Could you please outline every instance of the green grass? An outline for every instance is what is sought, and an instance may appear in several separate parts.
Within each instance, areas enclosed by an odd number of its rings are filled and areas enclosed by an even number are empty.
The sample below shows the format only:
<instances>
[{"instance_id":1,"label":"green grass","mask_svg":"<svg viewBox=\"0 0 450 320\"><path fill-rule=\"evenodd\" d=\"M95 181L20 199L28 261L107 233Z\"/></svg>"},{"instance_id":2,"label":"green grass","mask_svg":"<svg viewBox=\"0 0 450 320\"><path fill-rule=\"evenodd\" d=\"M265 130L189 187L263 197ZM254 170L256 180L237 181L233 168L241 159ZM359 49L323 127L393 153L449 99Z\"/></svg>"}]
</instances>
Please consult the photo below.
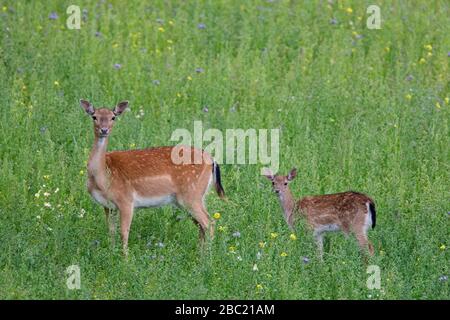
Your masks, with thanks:
<instances>
[{"instance_id":1,"label":"green grass","mask_svg":"<svg viewBox=\"0 0 450 320\"><path fill-rule=\"evenodd\" d=\"M340 1L328 6L328 1L147 1L76 1L88 14L79 31L65 28L67 1L0 1L0 299L450 299L449 283L438 278L449 274L450 120L449 90L450 10L448 1L378 1L383 21L381 30L366 29L366 8L374 1ZM368 263L380 266L382 291L366 288L366 266L359 255L356 241L338 234L328 236L324 263L318 261L311 232L301 222L296 229L298 240L292 241L275 196L271 194L269 182L258 173L262 165L222 165L223 184L231 203L222 202L212 191L208 198L209 213L221 212L217 226L227 227L225 232L218 232L207 255L198 254L198 231L185 213L168 208L139 210L131 227L129 262L123 259L119 245L112 251L102 208L91 200L86 188L86 163L93 139L92 123L79 106L78 99L87 98L97 106L112 106L122 99L130 100L131 110L120 118L110 139L109 150L115 150L173 144L169 139L175 128L193 129L193 120L202 120L205 128L281 128L280 143L281 173L296 165L300 173L291 188L296 196L337 192L352 189L367 193L377 201L378 225L369 235L377 251ZM67 290L65 269L74 263L81 267L81 290ZM47 18L52 11L60 16L56 21ZM236 230L241 233L240 239L231 236ZM187 217L177 222L173 214ZM270 232L277 232L279 236L271 240ZM310 263L302 263L302 257L310 257ZM230 253L229 246L236 246L236 253ZM142 108L145 116L136 118ZM334 16L339 24L329 23ZM256 262L259 270L251 271Z\"/></svg>"}]
</instances>

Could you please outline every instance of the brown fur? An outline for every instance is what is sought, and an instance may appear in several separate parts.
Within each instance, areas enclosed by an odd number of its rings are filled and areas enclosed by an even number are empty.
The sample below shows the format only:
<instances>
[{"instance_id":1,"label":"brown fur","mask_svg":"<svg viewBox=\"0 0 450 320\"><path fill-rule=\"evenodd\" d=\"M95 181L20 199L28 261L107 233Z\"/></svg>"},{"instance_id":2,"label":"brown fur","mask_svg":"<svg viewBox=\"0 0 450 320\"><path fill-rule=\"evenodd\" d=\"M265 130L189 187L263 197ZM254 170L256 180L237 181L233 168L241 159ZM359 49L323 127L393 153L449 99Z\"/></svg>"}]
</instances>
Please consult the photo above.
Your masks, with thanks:
<instances>
[{"instance_id":1,"label":"brown fur","mask_svg":"<svg viewBox=\"0 0 450 320\"><path fill-rule=\"evenodd\" d=\"M118 209L120 213L121 236L123 244L123 251L127 254L128 239L134 208L153 205L139 203L143 201L157 202L170 201L190 211L194 220L199 227L200 237L202 244L205 238L205 232L209 231L211 238L214 233L213 223L204 205L204 199L213 176L214 162L210 155L203 151L192 147L181 146L182 152L190 152L191 158L197 156L204 161L197 164L173 164L172 159L172 151L174 147L159 147L142 150L134 150L106 152L109 135L114 124L114 118L122 113L129 103L121 103L112 111L105 108L95 109L88 101L80 101L86 112L94 118L94 125L95 141L88 161L88 190L93 197L104 206L113 244L115 227L111 213L111 209Z\"/></svg>"},{"instance_id":2,"label":"brown fur","mask_svg":"<svg viewBox=\"0 0 450 320\"><path fill-rule=\"evenodd\" d=\"M340 230L346 234L353 233L357 239L362 249L367 248L372 256L373 254L373 246L368 240L367 235L368 227L367 223L368 213L367 204L371 204L374 208L374 201L366 195L358 192L350 191L340 193L323 195L307 196L295 201L290 190L288 184L296 177L296 170L292 169L288 176L274 176L270 174L266 176L272 181L273 189L279 196L280 203L283 209L285 219L291 229L293 227L296 216L301 215L305 217L309 226L313 229L319 248L320 254L322 254L322 233L329 231L335 231Z\"/></svg>"}]
</instances>

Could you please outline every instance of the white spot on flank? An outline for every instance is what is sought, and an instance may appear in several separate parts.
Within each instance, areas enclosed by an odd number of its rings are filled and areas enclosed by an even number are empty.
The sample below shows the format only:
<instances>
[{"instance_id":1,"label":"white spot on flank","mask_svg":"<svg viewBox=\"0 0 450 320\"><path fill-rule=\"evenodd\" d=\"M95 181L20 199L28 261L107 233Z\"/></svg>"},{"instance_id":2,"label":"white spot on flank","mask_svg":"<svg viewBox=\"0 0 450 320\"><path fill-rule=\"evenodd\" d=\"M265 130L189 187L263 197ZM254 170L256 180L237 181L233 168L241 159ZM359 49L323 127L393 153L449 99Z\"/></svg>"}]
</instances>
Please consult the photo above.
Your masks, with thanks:
<instances>
[{"instance_id":1,"label":"white spot on flank","mask_svg":"<svg viewBox=\"0 0 450 320\"><path fill-rule=\"evenodd\" d=\"M366 233L368 229L369 230L372 225L372 217L370 209L370 205L368 201L366 204L367 210L367 214L364 223L364 229Z\"/></svg>"}]
</instances>

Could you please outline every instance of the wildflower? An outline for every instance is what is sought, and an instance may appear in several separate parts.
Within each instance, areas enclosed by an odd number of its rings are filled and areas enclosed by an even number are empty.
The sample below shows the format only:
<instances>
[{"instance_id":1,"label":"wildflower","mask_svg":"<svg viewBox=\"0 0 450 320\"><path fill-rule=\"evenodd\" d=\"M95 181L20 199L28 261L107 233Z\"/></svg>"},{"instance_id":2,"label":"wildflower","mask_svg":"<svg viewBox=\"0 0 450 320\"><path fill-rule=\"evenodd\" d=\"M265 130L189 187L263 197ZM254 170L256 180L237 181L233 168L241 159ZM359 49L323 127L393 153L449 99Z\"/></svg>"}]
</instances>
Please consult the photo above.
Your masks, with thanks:
<instances>
[{"instance_id":1,"label":"wildflower","mask_svg":"<svg viewBox=\"0 0 450 320\"><path fill-rule=\"evenodd\" d=\"M304 264L310 263L308 262L310 261L308 257L303 257L302 260Z\"/></svg>"},{"instance_id":2,"label":"wildflower","mask_svg":"<svg viewBox=\"0 0 450 320\"><path fill-rule=\"evenodd\" d=\"M83 218L86 212L83 208L80 210L80 212L79 217L82 218Z\"/></svg>"},{"instance_id":3,"label":"wildflower","mask_svg":"<svg viewBox=\"0 0 450 320\"><path fill-rule=\"evenodd\" d=\"M98 240L94 240L90 243L94 246L98 246L100 243L100 241Z\"/></svg>"},{"instance_id":4,"label":"wildflower","mask_svg":"<svg viewBox=\"0 0 450 320\"><path fill-rule=\"evenodd\" d=\"M262 254L259 250L256 255L256 257L259 261L261 259L262 255Z\"/></svg>"},{"instance_id":5,"label":"wildflower","mask_svg":"<svg viewBox=\"0 0 450 320\"><path fill-rule=\"evenodd\" d=\"M233 233L232 236L237 238L241 237L241 235L239 231L237 231Z\"/></svg>"},{"instance_id":6,"label":"wildflower","mask_svg":"<svg viewBox=\"0 0 450 320\"><path fill-rule=\"evenodd\" d=\"M172 25L170 26L174 25L174 22L172 20L170 20L168 21L169 25Z\"/></svg>"},{"instance_id":7,"label":"wildflower","mask_svg":"<svg viewBox=\"0 0 450 320\"><path fill-rule=\"evenodd\" d=\"M37 198L41 197L40 196L40 190L37 194L36 192L34 196Z\"/></svg>"},{"instance_id":8,"label":"wildflower","mask_svg":"<svg viewBox=\"0 0 450 320\"><path fill-rule=\"evenodd\" d=\"M236 247L234 246L230 246L229 249L230 252L233 253L236 251Z\"/></svg>"},{"instance_id":9,"label":"wildflower","mask_svg":"<svg viewBox=\"0 0 450 320\"><path fill-rule=\"evenodd\" d=\"M45 180L49 180L50 176L51 175L44 175L43 178Z\"/></svg>"},{"instance_id":10,"label":"wildflower","mask_svg":"<svg viewBox=\"0 0 450 320\"><path fill-rule=\"evenodd\" d=\"M436 108L440 109L441 107L440 103L438 102L437 101L435 105L436 107Z\"/></svg>"},{"instance_id":11,"label":"wildflower","mask_svg":"<svg viewBox=\"0 0 450 320\"><path fill-rule=\"evenodd\" d=\"M46 192L45 191L43 195L46 197L50 196L50 193Z\"/></svg>"},{"instance_id":12,"label":"wildflower","mask_svg":"<svg viewBox=\"0 0 450 320\"><path fill-rule=\"evenodd\" d=\"M219 212L215 212L217 213L214 213L213 218L217 220L221 218L221 214Z\"/></svg>"},{"instance_id":13,"label":"wildflower","mask_svg":"<svg viewBox=\"0 0 450 320\"><path fill-rule=\"evenodd\" d=\"M158 31L163 32L165 32L165 29L163 27L159 27L158 30Z\"/></svg>"},{"instance_id":14,"label":"wildflower","mask_svg":"<svg viewBox=\"0 0 450 320\"><path fill-rule=\"evenodd\" d=\"M58 16L56 12L51 12L49 16L50 21L51 20L55 20L58 19Z\"/></svg>"},{"instance_id":15,"label":"wildflower","mask_svg":"<svg viewBox=\"0 0 450 320\"><path fill-rule=\"evenodd\" d=\"M190 81L192 81L192 77L191 76L187 76L187 80Z\"/></svg>"},{"instance_id":16,"label":"wildflower","mask_svg":"<svg viewBox=\"0 0 450 320\"><path fill-rule=\"evenodd\" d=\"M6 7L8 6L3 6L2 8L3 12L6 12L8 8Z\"/></svg>"},{"instance_id":17,"label":"wildflower","mask_svg":"<svg viewBox=\"0 0 450 320\"><path fill-rule=\"evenodd\" d=\"M121 67L121 64L117 63L115 65L114 63L114 68L117 69L121 69L122 65Z\"/></svg>"},{"instance_id":18,"label":"wildflower","mask_svg":"<svg viewBox=\"0 0 450 320\"><path fill-rule=\"evenodd\" d=\"M41 127L40 130L41 133L45 133L47 129L46 127Z\"/></svg>"},{"instance_id":19,"label":"wildflower","mask_svg":"<svg viewBox=\"0 0 450 320\"><path fill-rule=\"evenodd\" d=\"M389 48L388 46L384 48L385 52L389 53L390 51L390 46Z\"/></svg>"},{"instance_id":20,"label":"wildflower","mask_svg":"<svg viewBox=\"0 0 450 320\"><path fill-rule=\"evenodd\" d=\"M112 48L117 48L118 47L118 43L113 43L112 46Z\"/></svg>"},{"instance_id":21,"label":"wildflower","mask_svg":"<svg viewBox=\"0 0 450 320\"><path fill-rule=\"evenodd\" d=\"M155 85L160 85L160 81L155 79L156 80L154 80L151 82Z\"/></svg>"},{"instance_id":22,"label":"wildflower","mask_svg":"<svg viewBox=\"0 0 450 320\"><path fill-rule=\"evenodd\" d=\"M260 284L257 284L256 287L257 290L262 290L263 288L264 287Z\"/></svg>"},{"instance_id":23,"label":"wildflower","mask_svg":"<svg viewBox=\"0 0 450 320\"><path fill-rule=\"evenodd\" d=\"M419 64L423 64L427 62L426 61L424 58L422 58L419 60Z\"/></svg>"},{"instance_id":24,"label":"wildflower","mask_svg":"<svg viewBox=\"0 0 450 320\"><path fill-rule=\"evenodd\" d=\"M225 232L226 228L227 227L221 226L219 226L218 229L219 232Z\"/></svg>"},{"instance_id":25,"label":"wildflower","mask_svg":"<svg viewBox=\"0 0 450 320\"><path fill-rule=\"evenodd\" d=\"M415 78L411 75L408 75L405 79L405 80L410 81L414 79Z\"/></svg>"},{"instance_id":26,"label":"wildflower","mask_svg":"<svg viewBox=\"0 0 450 320\"><path fill-rule=\"evenodd\" d=\"M102 36L101 32L97 31L95 33L96 38L97 37L101 37Z\"/></svg>"},{"instance_id":27,"label":"wildflower","mask_svg":"<svg viewBox=\"0 0 450 320\"><path fill-rule=\"evenodd\" d=\"M203 112L207 113L209 110L207 106L204 106L202 110Z\"/></svg>"},{"instance_id":28,"label":"wildflower","mask_svg":"<svg viewBox=\"0 0 450 320\"><path fill-rule=\"evenodd\" d=\"M182 97L181 93L177 93L176 95L179 99L180 98Z\"/></svg>"},{"instance_id":29,"label":"wildflower","mask_svg":"<svg viewBox=\"0 0 450 320\"><path fill-rule=\"evenodd\" d=\"M36 219L40 220L42 218L40 217L42 216L38 215L37 214Z\"/></svg>"},{"instance_id":30,"label":"wildflower","mask_svg":"<svg viewBox=\"0 0 450 320\"><path fill-rule=\"evenodd\" d=\"M131 143L130 146L130 148L132 148L136 147L136 144L135 143Z\"/></svg>"},{"instance_id":31,"label":"wildflower","mask_svg":"<svg viewBox=\"0 0 450 320\"><path fill-rule=\"evenodd\" d=\"M447 247L443 244L438 248L441 250L445 250L446 248Z\"/></svg>"},{"instance_id":32,"label":"wildflower","mask_svg":"<svg viewBox=\"0 0 450 320\"><path fill-rule=\"evenodd\" d=\"M264 248L266 244L266 242L261 242L263 241L259 242L259 246L260 248Z\"/></svg>"},{"instance_id":33,"label":"wildflower","mask_svg":"<svg viewBox=\"0 0 450 320\"><path fill-rule=\"evenodd\" d=\"M173 41L170 39L168 39L167 42L169 44L173 44Z\"/></svg>"},{"instance_id":34,"label":"wildflower","mask_svg":"<svg viewBox=\"0 0 450 320\"><path fill-rule=\"evenodd\" d=\"M297 238L295 234L291 234L290 237L291 240L293 241L297 240Z\"/></svg>"},{"instance_id":35,"label":"wildflower","mask_svg":"<svg viewBox=\"0 0 450 320\"><path fill-rule=\"evenodd\" d=\"M156 22L160 24L164 24L164 20L160 18L158 18L157 17Z\"/></svg>"},{"instance_id":36,"label":"wildflower","mask_svg":"<svg viewBox=\"0 0 450 320\"><path fill-rule=\"evenodd\" d=\"M447 281L448 280L448 276L447 275L443 275L439 277L439 281L444 282L442 281Z\"/></svg>"},{"instance_id":37,"label":"wildflower","mask_svg":"<svg viewBox=\"0 0 450 320\"><path fill-rule=\"evenodd\" d=\"M204 23L200 23L197 25L198 29L202 29L200 30L206 29L206 25Z\"/></svg>"},{"instance_id":38,"label":"wildflower","mask_svg":"<svg viewBox=\"0 0 450 320\"><path fill-rule=\"evenodd\" d=\"M44 205L44 207L49 208L51 208L52 207L50 203L49 202L45 202Z\"/></svg>"},{"instance_id":39,"label":"wildflower","mask_svg":"<svg viewBox=\"0 0 450 320\"><path fill-rule=\"evenodd\" d=\"M84 170L80 170L79 174L82 175L84 175Z\"/></svg>"},{"instance_id":40,"label":"wildflower","mask_svg":"<svg viewBox=\"0 0 450 320\"><path fill-rule=\"evenodd\" d=\"M274 232L273 232L271 233L270 234L271 238L274 239L278 237L278 234Z\"/></svg>"},{"instance_id":41,"label":"wildflower","mask_svg":"<svg viewBox=\"0 0 450 320\"><path fill-rule=\"evenodd\" d=\"M332 18L330 21L330 24L334 25L338 24L338 20L336 18Z\"/></svg>"},{"instance_id":42,"label":"wildflower","mask_svg":"<svg viewBox=\"0 0 450 320\"><path fill-rule=\"evenodd\" d=\"M433 49L431 44L426 44L428 45L424 45L424 48L429 51L433 51L431 50Z\"/></svg>"},{"instance_id":43,"label":"wildflower","mask_svg":"<svg viewBox=\"0 0 450 320\"><path fill-rule=\"evenodd\" d=\"M237 260L240 261L242 261L242 257L241 256L237 256Z\"/></svg>"},{"instance_id":44,"label":"wildflower","mask_svg":"<svg viewBox=\"0 0 450 320\"><path fill-rule=\"evenodd\" d=\"M199 67L195 69L195 72L198 73L203 73L204 71L204 69L200 67Z\"/></svg>"},{"instance_id":45,"label":"wildflower","mask_svg":"<svg viewBox=\"0 0 450 320\"><path fill-rule=\"evenodd\" d=\"M255 272L259 270L258 269L256 262L253 266L252 270Z\"/></svg>"},{"instance_id":46,"label":"wildflower","mask_svg":"<svg viewBox=\"0 0 450 320\"><path fill-rule=\"evenodd\" d=\"M429 57L431 57L433 55L432 52L428 52L427 55Z\"/></svg>"},{"instance_id":47,"label":"wildflower","mask_svg":"<svg viewBox=\"0 0 450 320\"><path fill-rule=\"evenodd\" d=\"M165 243L159 242L156 244L155 245L160 248L164 248L165 245L163 244Z\"/></svg>"},{"instance_id":48,"label":"wildflower","mask_svg":"<svg viewBox=\"0 0 450 320\"><path fill-rule=\"evenodd\" d=\"M279 255L282 257L286 257L289 255L285 252L283 252Z\"/></svg>"},{"instance_id":49,"label":"wildflower","mask_svg":"<svg viewBox=\"0 0 450 320\"><path fill-rule=\"evenodd\" d=\"M446 104L449 104L450 100L449 97L445 97L444 100Z\"/></svg>"},{"instance_id":50,"label":"wildflower","mask_svg":"<svg viewBox=\"0 0 450 320\"><path fill-rule=\"evenodd\" d=\"M406 94L405 97L405 99L410 100L412 99L412 95L410 94Z\"/></svg>"},{"instance_id":51,"label":"wildflower","mask_svg":"<svg viewBox=\"0 0 450 320\"><path fill-rule=\"evenodd\" d=\"M353 13L353 9L350 7L349 6L346 10L346 11L348 14L352 14Z\"/></svg>"},{"instance_id":52,"label":"wildflower","mask_svg":"<svg viewBox=\"0 0 450 320\"><path fill-rule=\"evenodd\" d=\"M54 81L54 85L57 86L59 86L59 82L58 81Z\"/></svg>"}]
</instances>

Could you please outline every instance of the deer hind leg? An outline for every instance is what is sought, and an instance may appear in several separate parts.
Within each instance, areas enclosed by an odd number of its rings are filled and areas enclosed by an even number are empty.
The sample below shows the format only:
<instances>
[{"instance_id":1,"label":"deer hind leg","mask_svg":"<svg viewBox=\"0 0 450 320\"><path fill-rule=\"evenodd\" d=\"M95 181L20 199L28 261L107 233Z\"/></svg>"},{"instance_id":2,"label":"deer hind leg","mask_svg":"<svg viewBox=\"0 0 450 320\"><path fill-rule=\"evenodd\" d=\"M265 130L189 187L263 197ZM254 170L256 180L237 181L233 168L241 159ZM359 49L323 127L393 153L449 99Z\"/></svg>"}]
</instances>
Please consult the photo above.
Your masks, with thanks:
<instances>
[{"instance_id":1,"label":"deer hind leg","mask_svg":"<svg viewBox=\"0 0 450 320\"><path fill-rule=\"evenodd\" d=\"M374 252L373 246L368 239L367 235L364 231L362 232L356 233L356 237L358 241L359 245L362 250L366 250L367 249L370 255L373 256Z\"/></svg>"},{"instance_id":2,"label":"deer hind leg","mask_svg":"<svg viewBox=\"0 0 450 320\"><path fill-rule=\"evenodd\" d=\"M116 230L115 217L113 213L113 210L105 207L105 214L108 225L111 241L112 246L114 249L115 245L115 234Z\"/></svg>"},{"instance_id":3,"label":"deer hind leg","mask_svg":"<svg viewBox=\"0 0 450 320\"><path fill-rule=\"evenodd\" d=\"M214 237L214 221L211 220L207 211L204 207L203 203L200 202L193 205L192 206L190 211L194 220L199 227L199 235L200 241L203 245L205 241L206 233L207 232L209 232L209 235L211 239Z\"/></svg>"},{"instance_id":4,"label":"deer hind leg","mask_svg":"<svg viewBox=\"0 0 450 320\"><path fill-rule=\"evenodd\" d=\"M125 255L127 258L128 254L128 241L130 229L131 224L133 216L133 207L131 203L130 204L126 204L119 206L120 216L120 228L124 256Z\"/></svg>"}]
</instances>

